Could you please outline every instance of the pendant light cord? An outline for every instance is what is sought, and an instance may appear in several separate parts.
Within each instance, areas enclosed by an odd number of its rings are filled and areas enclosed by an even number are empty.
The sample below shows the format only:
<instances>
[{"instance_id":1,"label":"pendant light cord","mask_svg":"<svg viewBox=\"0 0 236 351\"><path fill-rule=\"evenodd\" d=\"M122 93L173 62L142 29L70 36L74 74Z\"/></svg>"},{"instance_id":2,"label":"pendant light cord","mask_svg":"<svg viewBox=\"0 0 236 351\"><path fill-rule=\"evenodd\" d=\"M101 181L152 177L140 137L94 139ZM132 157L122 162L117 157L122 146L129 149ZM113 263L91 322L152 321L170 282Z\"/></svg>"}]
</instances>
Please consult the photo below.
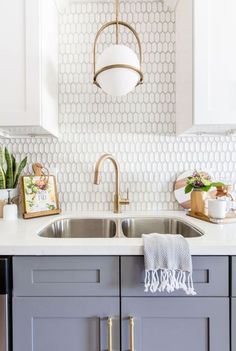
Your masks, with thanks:
<instances>
[{"instance_id":1,"label":"pendant light cord","mask_svg":"<svg viewBox=\"0 0 236 351\"><path fill-rule=\"evenodd\" d=\"M116 0L116 43L118 46L119 40L119 0Z\"/></svg>"}]
</instances>

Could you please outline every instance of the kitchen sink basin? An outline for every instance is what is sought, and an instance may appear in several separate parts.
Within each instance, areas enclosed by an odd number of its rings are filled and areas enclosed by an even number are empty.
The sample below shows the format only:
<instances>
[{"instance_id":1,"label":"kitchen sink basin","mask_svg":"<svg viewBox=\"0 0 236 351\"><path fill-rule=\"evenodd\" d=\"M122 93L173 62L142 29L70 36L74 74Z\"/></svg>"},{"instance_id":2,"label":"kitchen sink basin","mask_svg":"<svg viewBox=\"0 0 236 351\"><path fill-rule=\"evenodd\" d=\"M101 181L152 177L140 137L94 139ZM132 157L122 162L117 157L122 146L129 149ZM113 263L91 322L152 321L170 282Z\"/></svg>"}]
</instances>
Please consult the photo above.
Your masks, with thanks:
<instances>
[{"instance_id":1,"label":"kitchen sink basin","mask_svg":"<svg viewBox=\"0 0 236 351\"><path fill-rule=\"evenodd\" d=\"M104 219L98 218L100 219L64 219L56 221L48 226L39 233L39 236L43 237L52 238L111 238L115 236L116 232L116 225L114 221L110 219Z\"/></svg>"},{"instance_id":2,"label":"kitchen sink basin","mask_svg":"<svg viewBox=\"0 0 236 351\"><path fill-rule=\"evenodd\" d=\"M195 227L188 223L178 219L170 218L127 218L122 221L122 229L125 236L129 238L140 238L144 234L156 233L165 234L180 234L187 238L192 238L201 236L205 234Z\"/></svg>"},{"instance_id":3,"label":"kitchen sink basin","mask_svg":"<svg viewBox=\"0 0 236 351\"><path fill-rule=\"evenodd\" d=\"M205 234L195 227L185 221L173 218L156 217L154 218L132 218L120 219L121 223L122 233L117 233L117 228L115 220L106 218L74 218L57 220L49 225L40 232L38 236L49 238L114 238L112 237L123 235L128 238L140 238L144 234L156 233L165 234L180 234L187 238L192 238L201 236Z\"/></svg>"}]
</instances>

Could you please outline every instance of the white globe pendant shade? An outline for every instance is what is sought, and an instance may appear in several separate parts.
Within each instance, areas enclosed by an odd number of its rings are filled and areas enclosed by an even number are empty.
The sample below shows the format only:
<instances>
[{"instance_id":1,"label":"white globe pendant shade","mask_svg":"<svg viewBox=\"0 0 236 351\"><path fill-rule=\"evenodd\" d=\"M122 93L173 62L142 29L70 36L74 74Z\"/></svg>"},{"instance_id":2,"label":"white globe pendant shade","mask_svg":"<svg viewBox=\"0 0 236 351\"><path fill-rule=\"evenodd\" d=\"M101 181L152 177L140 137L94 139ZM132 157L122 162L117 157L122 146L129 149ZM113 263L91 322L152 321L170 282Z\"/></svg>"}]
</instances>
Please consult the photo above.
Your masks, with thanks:
<instances>
[{"instance_id":1,"label":"white globe pendant shade","mask_svg":"<svg viewBox=\"0 0 236 351\"><path fill-rule=\"evenodd\" d=\"M125 95L134 89L138 83L140 79L140 74L131 68L121 67L114 68L108 69L99 73L97 77L97 81L103 91L110 95L115 96L120 96ZM135 52L128 47L122 45L113 45L105 49L102 54L98 57L97 62L96 69L98 71L108 66L120 64L132 66L134 68L140 71L140 63L138 58Z\"/></svg>"}]
</instances>

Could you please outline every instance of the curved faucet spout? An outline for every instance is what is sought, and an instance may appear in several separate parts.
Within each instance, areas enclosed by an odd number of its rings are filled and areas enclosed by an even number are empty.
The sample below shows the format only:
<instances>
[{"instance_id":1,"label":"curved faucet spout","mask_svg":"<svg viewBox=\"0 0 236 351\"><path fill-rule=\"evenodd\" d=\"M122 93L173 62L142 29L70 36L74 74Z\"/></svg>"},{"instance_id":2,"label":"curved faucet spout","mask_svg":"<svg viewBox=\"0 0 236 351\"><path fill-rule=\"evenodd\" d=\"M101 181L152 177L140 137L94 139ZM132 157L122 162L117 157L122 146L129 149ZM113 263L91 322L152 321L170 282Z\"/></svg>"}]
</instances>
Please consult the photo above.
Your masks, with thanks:
<instances>
[{"instance_id":1,"label":"curved faucet spout","mask_svg":"<svg viewBox=\"0 0 236 351\"><path fill-rule=\"evenodd\" d=\"M115 182L118 183L119 183L120 172L119 170L119 166L117 162L114 157L110 154L103 154L98 160L96 163L95 167L94 180L94 184L100 184L101 176L100 177L101 169L101 168L105 160L110 160L114 166L116 175L116 181L118 176L118 181ZM119 190L119 184L118 185L118 192Z\"/></svg>"},{"instance_id":2,"label":"curved faucet spout","mask_svg":"<svg viewBox=\"0 0 236 351\"><path fill-rule=\"evenodd\" d=\"M110 160L112 163L114 167L115 171L115 185L114 204L114 212L116 213L120 213L120 206L123 204L129 204L129 199L121 199L120 194L120 171L118 162L115 159L111 154L103 154L98 160L96 163L95 167L94 180L94 184L100 184L101 176L100 178L101 168L105 160Z\"/></svg>"}]
</instances>

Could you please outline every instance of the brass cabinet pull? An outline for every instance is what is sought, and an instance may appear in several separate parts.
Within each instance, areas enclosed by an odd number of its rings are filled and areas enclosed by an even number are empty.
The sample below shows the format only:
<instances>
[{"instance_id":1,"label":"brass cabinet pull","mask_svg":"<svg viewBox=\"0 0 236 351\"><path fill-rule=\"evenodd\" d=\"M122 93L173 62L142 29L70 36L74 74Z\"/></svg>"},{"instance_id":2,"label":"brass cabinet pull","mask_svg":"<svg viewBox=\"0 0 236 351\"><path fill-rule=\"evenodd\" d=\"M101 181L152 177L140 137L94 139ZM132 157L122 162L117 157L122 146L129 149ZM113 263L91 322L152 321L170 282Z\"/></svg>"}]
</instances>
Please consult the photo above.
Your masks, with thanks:
<instances>
[{"instance_id":1,"label":"brass cabinet pull","mask_svg":"<svg viewBox=\"0 0 236 351\"><path fill-rule=\"evenodd\" d=\"M109 316L107 320L108 334L108 351L112 351L112 318L110 317Z\"/></svg>"},{"instance_id":2,"label":"brass cabinet pull","mask_svg":"<svg viewBox=\"0 0 236 351\"><path fill-rule=\"evenodd\" d=\"M133 317L129 317L130 331L130 351L134 351L134 319Z\"/></svg>"}]
</instances>

